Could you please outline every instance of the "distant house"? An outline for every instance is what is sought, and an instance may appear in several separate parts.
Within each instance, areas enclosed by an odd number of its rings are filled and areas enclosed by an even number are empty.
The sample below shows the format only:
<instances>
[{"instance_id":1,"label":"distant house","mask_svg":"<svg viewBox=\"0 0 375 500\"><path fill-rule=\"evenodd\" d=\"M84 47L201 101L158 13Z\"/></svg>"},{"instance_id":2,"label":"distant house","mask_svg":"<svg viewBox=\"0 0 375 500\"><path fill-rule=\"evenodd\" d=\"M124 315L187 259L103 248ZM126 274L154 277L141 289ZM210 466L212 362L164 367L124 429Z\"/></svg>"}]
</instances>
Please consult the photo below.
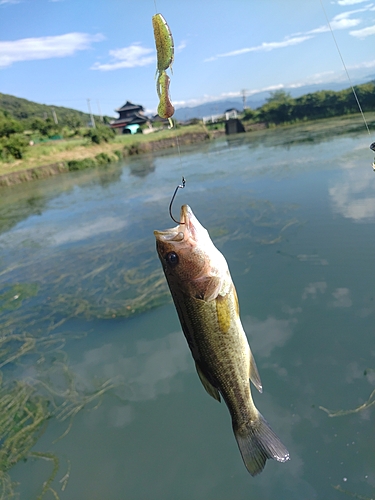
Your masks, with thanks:
<instances>
[{"instance_id":1,"label":"distant house","mask_svg":"<svg viewBox=\"0 0 375 500\"><path fill-rule=\"evenodd\" d=\"M140 125L145 123L150 120L144 115L144 110L143 106L131 103L130 101L127 101L122 107L114 110L119 113L119 117L111 122L110 123L110 127L114 129L120 133L134 133L138 129Z\"/></svg>"},{"instance_id":2,"label":"distant house","mask_svg":"<svg viewBox=\"0 0 375 500\"><path fill-rule=\"evenodd\" d=\"M230 108L224 111L226 120L233 119L235 119L239 116L237 115L241 112L238 109L234 108Z\"/></svg>"}]
</instances>

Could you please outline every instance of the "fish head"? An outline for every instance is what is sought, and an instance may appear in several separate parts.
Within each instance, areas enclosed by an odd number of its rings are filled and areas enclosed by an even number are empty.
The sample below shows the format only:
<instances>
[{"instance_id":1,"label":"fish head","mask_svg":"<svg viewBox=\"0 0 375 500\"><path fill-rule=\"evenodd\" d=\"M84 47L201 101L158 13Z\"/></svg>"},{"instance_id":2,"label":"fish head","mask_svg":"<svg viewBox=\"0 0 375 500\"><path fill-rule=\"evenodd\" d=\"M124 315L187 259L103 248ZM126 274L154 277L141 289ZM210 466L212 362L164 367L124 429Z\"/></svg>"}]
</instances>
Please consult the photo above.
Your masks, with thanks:
<instances>
[{"instance_id":1,"label":"fish head","mask_svg":"<svg viewBox=\"0 0 375 500\"><path fill-rule=\"evenodd\" d=\"M202 226L188 205L183 205L181 209L180 224L164 231L154 231L157 251L166 277L170 287L178 287L187 293L191 293L195 296L205 296L209 295L211 299L219 290L221 281L220 277L228 274L228 268L224 257L214 245L207 230ZM213 284L216 278L217 283ZM209 282L209 292L207 286Z\"/></svg>"}]
</instances>

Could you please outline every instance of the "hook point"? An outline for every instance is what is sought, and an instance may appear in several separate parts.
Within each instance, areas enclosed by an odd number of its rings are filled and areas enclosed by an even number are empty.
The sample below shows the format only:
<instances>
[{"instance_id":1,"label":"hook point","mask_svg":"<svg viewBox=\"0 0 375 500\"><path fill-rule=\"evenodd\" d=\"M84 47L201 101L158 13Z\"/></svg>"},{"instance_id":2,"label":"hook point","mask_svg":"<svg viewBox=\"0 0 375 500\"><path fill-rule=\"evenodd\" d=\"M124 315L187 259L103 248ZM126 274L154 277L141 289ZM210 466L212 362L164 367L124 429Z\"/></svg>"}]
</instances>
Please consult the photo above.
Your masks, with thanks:
<instances>
[{"instance_id":1,"label":"hook point","mask_svg":"<svg viewBox=\"0 0 375 500\"><path fill-rule=\"evenodd\" d=\"M173 221L177 223L178 224L185 224L175 219L172 214L172 208L173 202L177 193L178 189L182 189L184 188L186 183L186 180L183 176L182 179L182 184L179 184L176 188L172 197L171 201L169 205L169 214Z\"/></svg>"}]
</instances>

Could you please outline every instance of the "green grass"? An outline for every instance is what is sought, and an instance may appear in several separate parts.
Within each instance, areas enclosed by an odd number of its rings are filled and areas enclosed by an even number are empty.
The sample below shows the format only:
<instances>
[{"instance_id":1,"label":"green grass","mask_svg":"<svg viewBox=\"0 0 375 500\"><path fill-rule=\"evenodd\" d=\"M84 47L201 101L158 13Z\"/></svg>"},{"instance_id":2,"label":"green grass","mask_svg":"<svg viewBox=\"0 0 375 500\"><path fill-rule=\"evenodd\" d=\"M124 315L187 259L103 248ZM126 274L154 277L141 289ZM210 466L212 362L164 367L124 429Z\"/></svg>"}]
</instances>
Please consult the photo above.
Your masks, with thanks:
<instances>
[{"instance_id":1,"label":"green grass","mask_svg":"<svg viewBox=\"0 0 375 500\"><path fill-rule=\"evenodd\" d=\"M150 134L118 135L107 143L94 144L87 138L76 138L58 141L53 141L41 143L28 147L22 159L10 161L0 161L0 176L43 166L59 163L67 165L70 170L75 169L86 168L90 165L104 165L111 161L116 161L125 156L141 153L147 149L146 145L156 141L173 141L164 144L165 148L174 146L176 138L184 136L205 133L210 136L208 129L201 124L162 130ZM323 135L327 133L337 135L365 130L365 126L361 115L358 113L354 115L346 115L339 117L292 123L275 126L265 129L247 132L255 136L271 134L275 130L296 130L296 134L300 137L307 136L311 133ZM365 114L371 131L375 128L375 112ZM254 124L246 123L248 128ZM79 165L84 160L86 161Z\"/></svg>"},{"instance_id":2,"label":"green grass","mask_svg":"<svg viewBox=\"0 0 375 500\"><path fill-rule=\"evenodd\" d=\"M193 125L191 126L162 130L151 134L119 135L115 136L113 140L96 145L86 138L78 138L39 143L27 148L23 158L19 160L5 161L0 161L0 175L23 171L29 169L56 163L65 162L78 161L90 158L97 158L97 162L108 163L102 158L98 160L98 155L105 154L109 156L113 162L115 154L118 159L129 154L137 154L139 145L167 139L173 139L189 134L201 133L206 130L200 125Z\"/></svg>"}]
</instances>

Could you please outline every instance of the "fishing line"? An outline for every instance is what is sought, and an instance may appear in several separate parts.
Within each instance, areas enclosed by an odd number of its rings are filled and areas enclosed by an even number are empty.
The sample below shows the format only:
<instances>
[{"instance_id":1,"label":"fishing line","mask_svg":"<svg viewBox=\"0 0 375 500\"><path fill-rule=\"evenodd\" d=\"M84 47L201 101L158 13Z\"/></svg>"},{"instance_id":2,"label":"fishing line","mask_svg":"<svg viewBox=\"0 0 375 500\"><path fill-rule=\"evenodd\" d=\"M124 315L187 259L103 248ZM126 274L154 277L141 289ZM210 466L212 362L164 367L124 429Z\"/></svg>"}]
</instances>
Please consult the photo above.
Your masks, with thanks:
<instances>
[{"instance_id":1,"label":"fishing line","mask_svg":"<svg viewBox=\"0 0 375 500\"><path fill-rule=\"evenodd\" d=\"M340 57L344 68L348 79L354 96L361 114L368 133L370 135L371 135L366 119L361 106L353 85L348 71L343 58L339 47L335 36L330 23L325 9L322 0L320 0L320 3L326 19L329 28L335 44Z\"/></svg>"}]
</instances>

